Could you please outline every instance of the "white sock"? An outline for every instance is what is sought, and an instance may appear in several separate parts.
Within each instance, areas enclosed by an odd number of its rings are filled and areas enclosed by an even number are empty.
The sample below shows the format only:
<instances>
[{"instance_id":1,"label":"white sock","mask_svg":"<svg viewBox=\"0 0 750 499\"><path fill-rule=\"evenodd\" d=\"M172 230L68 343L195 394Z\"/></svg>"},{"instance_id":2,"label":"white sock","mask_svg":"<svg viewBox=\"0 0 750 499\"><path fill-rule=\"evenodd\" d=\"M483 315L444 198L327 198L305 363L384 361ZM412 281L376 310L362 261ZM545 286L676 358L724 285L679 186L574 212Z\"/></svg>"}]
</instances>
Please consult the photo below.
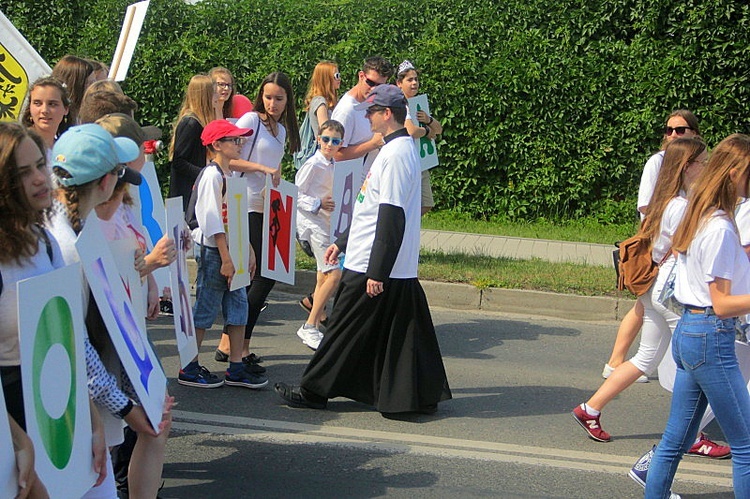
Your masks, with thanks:
<instances>
[{"instance_id":1,"label":"white sock","mask_svg":"<svg viewBox=\"0 0 750 499\"><path fill-rule=\"evenodd\" d=\"M598 411L592 408L583 402L581 405L581 409L589 415L593 417L596 417L600 415L600 411Z\"/></svg>"}]
</instances>

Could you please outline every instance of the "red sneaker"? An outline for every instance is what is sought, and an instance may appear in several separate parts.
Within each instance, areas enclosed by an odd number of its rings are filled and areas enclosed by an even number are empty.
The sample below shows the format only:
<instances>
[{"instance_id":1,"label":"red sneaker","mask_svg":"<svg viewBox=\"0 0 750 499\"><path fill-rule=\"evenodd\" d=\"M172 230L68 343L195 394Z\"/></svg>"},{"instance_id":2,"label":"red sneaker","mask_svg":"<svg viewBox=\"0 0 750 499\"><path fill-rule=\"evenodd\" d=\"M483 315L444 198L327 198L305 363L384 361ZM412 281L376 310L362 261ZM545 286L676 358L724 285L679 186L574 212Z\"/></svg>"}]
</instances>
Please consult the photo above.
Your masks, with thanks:
<instances>
[{"instance_id":1,"label":"red sneaker","mask_svg":"<svg viewBox=\"0 0 750 499\"><path fill-rule=\"evenodd\" d=\"M731 457L731 450L729 446L720 445L708 439L705 434L701 432L699 436L699 441L692 446L688 452L691 455L703 457L708 457L716 459L723 459Z\"/></svg>"},{"instance_id":2,"label":"red sneaker","mask_svg":"<svg viewBox=\"0 0 750 499\"><path fill-rule=\"evenodd\" d=\"M579 405L573 409L572 414L574 418L587 433L590 438L596 441L603 442L607 442L611 441L611 435L602 429L600 423L600 415L595 417L586 413Z\"/></svg>"}]
</instances>

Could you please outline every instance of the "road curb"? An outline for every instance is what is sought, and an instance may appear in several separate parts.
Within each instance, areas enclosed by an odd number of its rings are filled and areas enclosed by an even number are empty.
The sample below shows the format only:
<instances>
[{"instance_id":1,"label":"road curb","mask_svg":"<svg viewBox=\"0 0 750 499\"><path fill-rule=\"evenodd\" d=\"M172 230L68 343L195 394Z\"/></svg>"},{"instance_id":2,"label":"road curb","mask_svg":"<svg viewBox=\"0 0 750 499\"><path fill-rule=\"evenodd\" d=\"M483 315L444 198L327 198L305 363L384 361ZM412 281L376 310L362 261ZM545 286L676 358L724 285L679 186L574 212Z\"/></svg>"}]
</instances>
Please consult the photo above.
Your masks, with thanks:
<instances>
[{"instance_id":1,"label":"road curb","mask_svg":"<svg viewBox=\"0 0 750 499\"><path fill-rule=\"evenodd\" d=\"M636 302L632 299L609 297L583 296L537 291L491 288L480 289L472 285L429 281L420 281L429 302L432 306L462 310L479 310L520 314L527 314L573 320L592 321L620 321ZM301 270L296 272L294 285L277 282L273 290L283 293L304 296L315 288L316 272ZM191 283L195 280L196 265L194 260L188 258L188 264Z\"/></svg>"}]
</instances>

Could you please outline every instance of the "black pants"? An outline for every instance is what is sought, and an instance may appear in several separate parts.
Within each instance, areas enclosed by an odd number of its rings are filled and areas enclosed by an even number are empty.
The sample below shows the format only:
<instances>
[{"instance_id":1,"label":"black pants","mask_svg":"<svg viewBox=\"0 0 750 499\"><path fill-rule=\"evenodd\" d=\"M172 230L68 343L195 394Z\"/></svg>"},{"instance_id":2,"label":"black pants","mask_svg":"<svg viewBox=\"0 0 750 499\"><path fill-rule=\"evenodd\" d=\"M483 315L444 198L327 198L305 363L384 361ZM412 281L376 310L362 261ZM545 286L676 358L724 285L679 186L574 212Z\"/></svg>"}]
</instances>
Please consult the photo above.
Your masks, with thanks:
<instances>
[{"instance_id":1,"label":"black pants","mask_svg":"<svg viewBox=\"0 0 750 499\"><path fill-rule=\"evenodd\" d=\"M250 212L248 216L250 239L250 243L254 251L256 257L257 267L253 278L250 285L246 289L249 308L248 313L248 318L245 330L245 339L250 339L254 328L260 314L261 309L266 300L268 295L277 281L260 276L260 269L263 251L267 243L263 239L264 230L262 213Z\"/></svg>"},{"instance_id":2,"label":"black pants","mask_svg":"<svg viewBox=\"0 0 750 499\"><path fill-rule=\"evenodd\" d=\"M0 367L0 378L2 381L5 403L7 411L24 431L26 432L25 415L20 366L8 366L6 367Z\"/></svg>"}]
</instances>

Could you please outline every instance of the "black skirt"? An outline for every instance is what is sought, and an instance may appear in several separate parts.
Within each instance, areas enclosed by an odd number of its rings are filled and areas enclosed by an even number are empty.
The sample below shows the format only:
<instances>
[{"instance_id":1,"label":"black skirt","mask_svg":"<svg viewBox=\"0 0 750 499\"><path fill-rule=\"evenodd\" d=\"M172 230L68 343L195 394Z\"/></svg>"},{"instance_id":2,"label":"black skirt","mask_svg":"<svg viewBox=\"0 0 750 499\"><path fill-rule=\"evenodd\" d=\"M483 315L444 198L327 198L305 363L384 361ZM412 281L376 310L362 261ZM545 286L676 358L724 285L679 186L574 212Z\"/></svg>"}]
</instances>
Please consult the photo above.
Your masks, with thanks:
<instances>
[{"instance_id":1,"label":"black skirt","mask_svg":"<svg viewBox=\"0 0 750 499\"><path fill-rule=\"evenodd\" d=\"M308 392L326 398L345 397L374 406L378 411L386 413L410 412L427 409L441 401L452 398L426 297L418 279L390 279L384 283L384 292L373 298L366 296L366 275L345 270L338 288L325 337L310 362L300 384Z\"/></svg>"}]
</instances>

